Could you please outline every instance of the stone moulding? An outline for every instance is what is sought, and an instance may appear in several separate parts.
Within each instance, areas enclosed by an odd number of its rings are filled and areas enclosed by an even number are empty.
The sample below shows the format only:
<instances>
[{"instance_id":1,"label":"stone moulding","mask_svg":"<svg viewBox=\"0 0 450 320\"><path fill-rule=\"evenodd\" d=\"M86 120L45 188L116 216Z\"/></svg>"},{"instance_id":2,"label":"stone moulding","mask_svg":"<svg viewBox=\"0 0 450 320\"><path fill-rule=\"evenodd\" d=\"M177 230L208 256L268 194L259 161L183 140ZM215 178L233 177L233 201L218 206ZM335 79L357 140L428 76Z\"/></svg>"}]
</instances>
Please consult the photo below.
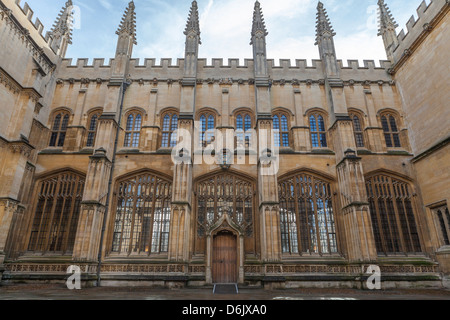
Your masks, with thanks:
<instances>
[{"instance_id":1,"label":"stone moulding","mask_svg":"<svg viewBox=\"0 0 450 320\"><path fill-rule=\"evenodd\" d=\"M298 274L302 273L307 274L315 273L330 274L364 274L369 266L368 264L358 265L329 265L289 264L285 265L283 264L269 265L244 265L244 272L248 274ZM181 264L104 264L101 268L101 273L195 273L204 273L206 270L206 266L193 264L189 265ZM36 264L14 263L5 263L5 271L13 273L66 273L70 263L64 264ZM436 265L380 265L381 273L396 274L394 273L405 274L439 273L439 267ZM96 265L78 264L83 273L90 272L96 272Z\"/></svg>"}]
</instances>

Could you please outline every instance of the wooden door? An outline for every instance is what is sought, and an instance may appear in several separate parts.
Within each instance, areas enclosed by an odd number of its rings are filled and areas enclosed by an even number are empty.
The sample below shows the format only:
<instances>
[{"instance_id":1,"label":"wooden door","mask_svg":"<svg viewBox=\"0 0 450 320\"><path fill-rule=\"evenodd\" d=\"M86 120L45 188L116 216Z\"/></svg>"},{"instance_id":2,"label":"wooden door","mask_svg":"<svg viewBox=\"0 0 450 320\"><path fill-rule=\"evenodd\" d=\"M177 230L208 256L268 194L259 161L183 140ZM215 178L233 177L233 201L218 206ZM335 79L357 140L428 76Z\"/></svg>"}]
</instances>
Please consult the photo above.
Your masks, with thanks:
<instances>
[{"instance_id":1,"label":"wooden door","mask_svg":"<svg viewBox=\"0 0 450 320\"><path fill-rule=\"evenodd\" d=\"M221 232L214 237L213 248L212 274L214 283L237 283L237 237L230 232Z\"/></svg>"}]
</instances>

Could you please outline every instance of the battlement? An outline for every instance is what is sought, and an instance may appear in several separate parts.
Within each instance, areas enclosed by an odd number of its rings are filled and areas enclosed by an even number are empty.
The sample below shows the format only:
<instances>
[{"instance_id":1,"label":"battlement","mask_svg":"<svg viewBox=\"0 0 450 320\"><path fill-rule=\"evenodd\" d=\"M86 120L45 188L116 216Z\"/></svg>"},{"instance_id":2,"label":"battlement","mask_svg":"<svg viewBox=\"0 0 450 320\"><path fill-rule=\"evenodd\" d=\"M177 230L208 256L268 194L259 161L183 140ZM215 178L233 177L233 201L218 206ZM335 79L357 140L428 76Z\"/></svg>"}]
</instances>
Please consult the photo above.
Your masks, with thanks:
<instances>
[{"instance_id":1,"label":"battlement","mask_svg":"<svg viewBox=\"0 0 450 320\"><path fill-rule=\"evenodd\" d=\"M42 23L37 17L33 23L33 19L34 11L32 10L27 2L24 3L22 7L21 2L21 0L14 0L14 1L15 6L20 9L21 12L31 25L37 32L43 42L47 44L49 43L49 39L48 35L44 36L43 33L44 29L44 25ZM8 3L13 1L13 0L4 0L9 8ZM20 21L22 19L19 19L19 23Z\"/></svg>"},{"instance_id":2,"label":"battlement","mask_svg":"<svg viewBox=\"0 0 450 320\"><path fill-rule=\"evenodd\" d=\"M409 55L409 51L414 42L420 38L425 33L430 31L433 21L445 11L449 5L448 0L432 0L428 6L424 0L417 9L417 21L413 14L406 24L407 33L403 28L397 37L399 44L394 51L394 58L395 62L399 61L405 54Z\"/></svg>"},{"instance_id":3,"label":"battlement","mask_svg":"<svg viewBox=\"0 0 450 320\"><path fill-rule=\"evenodd\" d=\"M198 60L198 80L204 80L208 83L221 82L220 79L240 83L254 77L254 59L228 59L214 58L210 60L202 58ZM182 79L184 75L184 59L180 58L176 59L164 58L159 60L152 58L142 59L130 59L129 74L132 80L141 81L152 81L156 80L172 82ZM322 64L321 60L308 61L303 59L297 59L294 63L289 59L280 59L276 65L274 59L268 59L269 74L273 81L304 81L308 80L317 81L324 79ZM80 59L63 59L59 69L59 78L67 80L96 79L108 80L111 76L112 69L115 64L114 58L108 60L97 58L91 61L85 57ZM357 60L348 60L345 66L342 60L337 60L344 81L370 81L375 82L382 81L387 82L391 80L386 71L391 65L390 61L381 60L378 65L374 60L364 60L362 64Z\"/></svg>"},{"instance_id":4,"label":"battlement","mask_svg":"<svg viewBox=\"0 0 450 320\"><path fill-rule=\"evenodd\" d=\"M136 58L130 59L130 69L184 69L184 59L180 58L176 59L174 64L174 59L170 58L162 58L158 64L156 58L145 58L141 64L142 59ZM228 60L226 65L223 58L213 58L208 65L208 59L200 58L198 62L199 69L249 69L253 68L253 59L244 59L242 65L240 59L232 58ZM310 65L306 59L296 59L293 66L291 59L279 59L277 65L275 59L268 59L268 68L273 69L321 70L322 65L322 61L317 59L312 60ZM94 58L90 64L88 58L79 58L75 60L71 58L62 59L61 68L110 68L114 62L114 58L109 59L107 65L104 58ZM345 66L342 59L337 61L341 69L351 69L355 70L362 69L381 69L385 70L391 63L386 60L380 60L378 65L374 60L363 60L362 66L359 60L347 60L347 65Z\"/></svg>"}]
</instances>

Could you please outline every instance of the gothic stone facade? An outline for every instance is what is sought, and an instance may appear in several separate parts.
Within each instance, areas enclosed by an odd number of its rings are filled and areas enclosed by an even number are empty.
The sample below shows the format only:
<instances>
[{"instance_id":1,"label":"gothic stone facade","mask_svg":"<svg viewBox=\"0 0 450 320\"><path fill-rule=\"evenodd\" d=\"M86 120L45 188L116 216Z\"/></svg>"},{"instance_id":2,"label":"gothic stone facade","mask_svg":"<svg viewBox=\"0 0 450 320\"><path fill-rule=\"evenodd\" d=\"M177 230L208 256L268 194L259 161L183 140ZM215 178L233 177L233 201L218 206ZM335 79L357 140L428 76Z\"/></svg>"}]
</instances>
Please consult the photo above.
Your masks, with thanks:
<instances>
[{"instance_id":1,"label":"gothic stone facade","mask_svg":"<svg viewBox=\"0 0 450 320\"><path fill-rule=\"evenodd\" d=\"M107 63L96 58L90 66L85 59L69 60L64 57L71 40L71 0L67 2L49 33L42 35L43 27L27 4L21 5L19 0L0 0L0 232L0 281L64 281L69 265L80 266L86 284L119 285L205 285L222 282L271 287L334 286L364 287L368 266L377 265L381 269L383 286L447 286L450 267L449 165L448 66L450 47L448 1L436 0L418 7L418 20L410 19L407 33L395 34L396 24L384 1L380 0L380 30L389 60L377 67L373 61L343 63L335 57L334 32L322 2L317 7L317 43L321 57L308 66L304 60L281 60L278 66L266 56L267 32L260 3L256 0L251 35L253 58L244 61L213 59L211 66L197 54L201 45L197 3L193 1L187 24L185 57L174 62L169 59L140 61L131 57L136 41L135 3L130 2L119 27L116 56ZM185 161L172 162L172 150L189 134L196 139L174 153ZM262 149L254 139L267 130L271 148ZM276 174L264 174L270 159L280 162ZM232 129L231 142L222 147L223 137Z\"/></svg>"}]
</instances>

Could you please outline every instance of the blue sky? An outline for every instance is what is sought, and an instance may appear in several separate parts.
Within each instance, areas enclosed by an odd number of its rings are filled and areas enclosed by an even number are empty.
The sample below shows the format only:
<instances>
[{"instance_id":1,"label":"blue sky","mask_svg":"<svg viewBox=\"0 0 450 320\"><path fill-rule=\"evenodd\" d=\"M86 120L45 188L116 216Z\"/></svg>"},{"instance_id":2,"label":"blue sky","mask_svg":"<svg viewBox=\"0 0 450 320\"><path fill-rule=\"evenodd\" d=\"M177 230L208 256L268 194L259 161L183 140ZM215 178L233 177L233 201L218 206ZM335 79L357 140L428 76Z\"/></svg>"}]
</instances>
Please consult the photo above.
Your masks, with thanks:
<instances>
[{"instance_id":1,"label":"blue sky","mask_svg":"<svg viewBox=\"0 0 450 320\"><path fill-rule=\"evenodd\" d=\"M252 58L252 50L249 44L254 0L198 0L203 45L200 48L200 58L216 58ZM317 0L260 0L269 33L268 40L268 58L275 59L277 64L278 59L319 59L318 49L314 44ZM137 42L133 54L133 58L170 58L174 59L183 58L185 37L183 33L192 0L135 0L137 19ZM376 8L377 0L322 0L327 10L333 26L337 34L335 41L338 58L343 60L352 59L385 60L386 56L381 37L377 37ZM80 28L75 30L73 36L73 45L69 47L67 58L103 58L108 59L114 56L117 39L115 33L129 0L73 0L74 4L80 8ZM66 0L27 0L34 13L34 18L38 17L44 25L48 31ZM386 0L399 25L398 32L405 27L411 15L417 16L416 11L422 0Z\"/></svg>"}]
</instances>

